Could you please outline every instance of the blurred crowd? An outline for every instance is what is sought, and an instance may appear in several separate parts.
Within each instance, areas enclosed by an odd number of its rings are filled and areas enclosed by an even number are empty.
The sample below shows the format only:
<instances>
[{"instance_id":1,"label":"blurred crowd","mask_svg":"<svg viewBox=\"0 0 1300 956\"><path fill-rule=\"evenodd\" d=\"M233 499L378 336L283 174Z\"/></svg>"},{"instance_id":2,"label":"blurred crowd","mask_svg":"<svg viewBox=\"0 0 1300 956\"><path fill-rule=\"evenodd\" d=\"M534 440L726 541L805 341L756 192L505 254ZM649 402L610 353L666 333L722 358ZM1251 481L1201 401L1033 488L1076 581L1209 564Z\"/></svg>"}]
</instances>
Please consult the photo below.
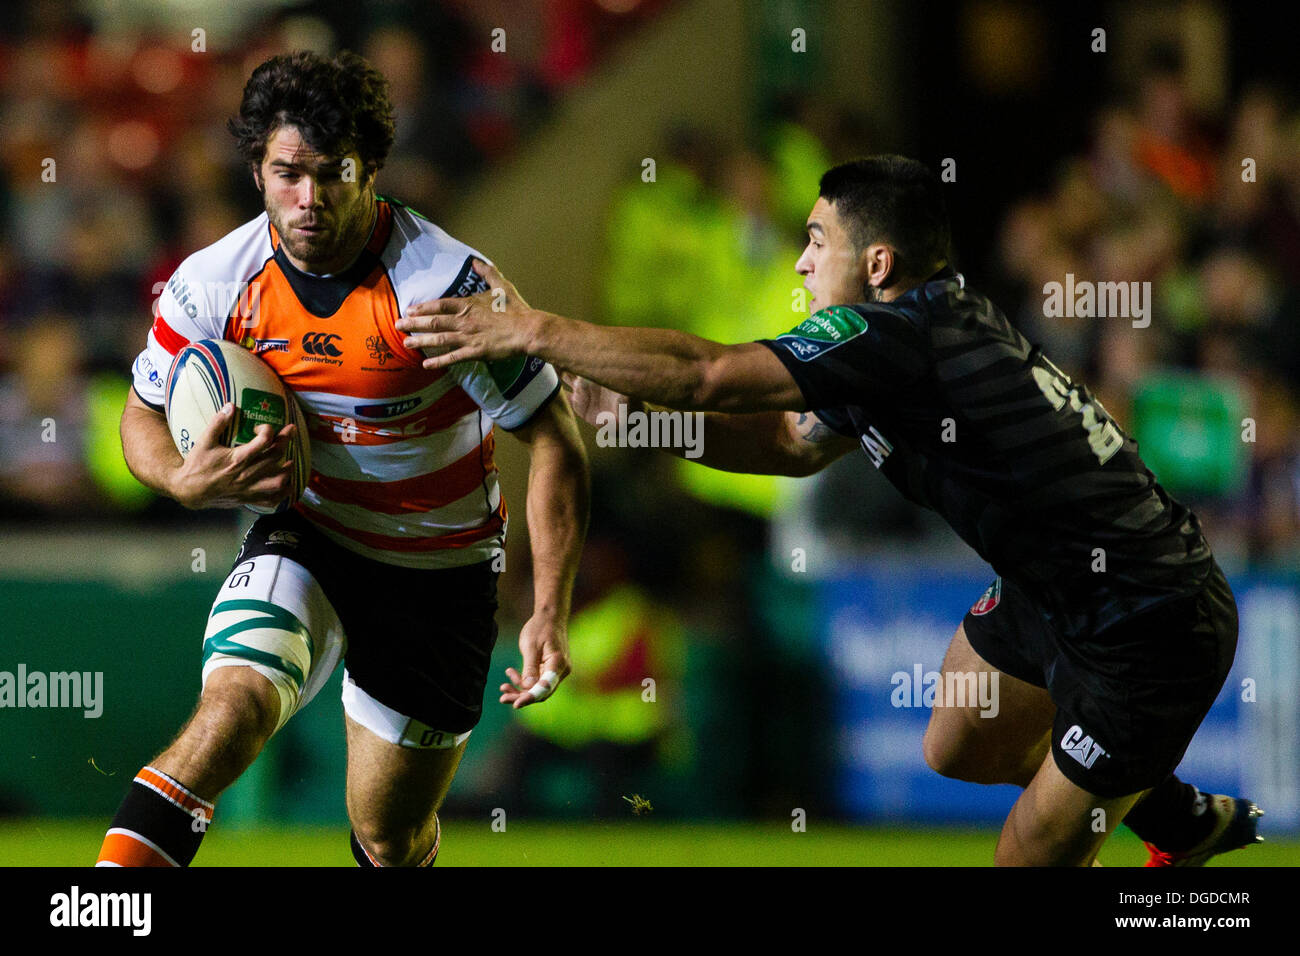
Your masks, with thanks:
<instances>
[{"instance_id":1,"label":"blurred crowd","mask_svg":"<svg viewBox=\"0 0 1300 956\"><path fill-rule=\"evenodd\" d=\"M1093 116L1091 148L1062 160L1052 189L1017 201L1001 225L995 276L1002 306L1015 323L1065 370L1082 378L1137 440L1144 457L1170 491L1197 509L1217 552L1237 565L1293 569L1300 564L1300 435L1296 431L1300 383L1300 111L1282 90L1263 85L1246 86L1221 116L1200 115L1192 106L1179 56L1171 51L1155 51L1130 95L1115 100ZM1077 280L1149 282L1154 301L1149 327L1114 318L1045 317L1045 285L1065 282L1068 273Z\"/></svg>"}]
</instances>

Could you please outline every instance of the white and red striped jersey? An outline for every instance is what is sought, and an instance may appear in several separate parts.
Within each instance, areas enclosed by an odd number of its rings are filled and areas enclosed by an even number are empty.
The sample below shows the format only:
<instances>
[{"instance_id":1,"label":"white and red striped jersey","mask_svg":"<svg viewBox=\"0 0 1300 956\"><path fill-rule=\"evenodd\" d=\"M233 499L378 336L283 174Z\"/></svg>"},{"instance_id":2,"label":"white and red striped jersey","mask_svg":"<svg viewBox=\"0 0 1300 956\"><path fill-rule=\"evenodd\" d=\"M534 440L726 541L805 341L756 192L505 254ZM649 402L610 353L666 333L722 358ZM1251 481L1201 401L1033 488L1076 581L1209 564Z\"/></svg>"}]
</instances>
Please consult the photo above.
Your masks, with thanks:
<instances>
[{"instance_id":1,"label":"white and red striped jersey","mask_svg":"<svg viewBox=\"0 0 1300 956\"><path fill-rule=\"evenodd\" d=\"M308 421L312 456L312 480L296 508L332 539L362 555L401 566L428 568L457 566L487 560L504 543L507 515L494 461L494 423L508 430L523 426L560 389L557 371L537 358L524 358L491 363L465 362L438 372L421 368L422 354L406 348L394 323L415 302L480 291L486 286L471 269L471 256L483 257L397 201L380 199L373 235L356 262L343 272L326 277L303 273L288 260L265 213L183 261L159 297L146 347L133 366L134 387L142 401L162 411L164 381L173 356L189 341L212 338L236 341L267 362L297 396Z\"/></svg>"}]
</instances>

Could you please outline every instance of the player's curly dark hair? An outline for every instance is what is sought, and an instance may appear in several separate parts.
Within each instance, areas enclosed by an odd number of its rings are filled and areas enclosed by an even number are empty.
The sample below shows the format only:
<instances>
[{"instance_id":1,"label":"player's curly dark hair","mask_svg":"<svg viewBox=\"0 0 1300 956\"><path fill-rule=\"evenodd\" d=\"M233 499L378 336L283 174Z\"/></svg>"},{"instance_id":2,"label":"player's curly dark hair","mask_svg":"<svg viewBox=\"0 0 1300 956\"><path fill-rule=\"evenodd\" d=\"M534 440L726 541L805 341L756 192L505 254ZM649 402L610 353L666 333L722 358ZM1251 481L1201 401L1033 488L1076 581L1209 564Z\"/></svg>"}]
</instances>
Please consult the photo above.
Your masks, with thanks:
<instances>
[{"instance_id":1,"label":"player's curly dark hair","mask_svg":"<svg viewBox=\"0 0 1300 956\"><path fill-rule=\"evenodd\" d=\"M280 127L295 126L314 151L337 158L356 149L367 174L382 167L396 135L387 79L359 55L344 50L330 60L309 50L274 56L255 68L244 89L239 114L228 121L228 129L236 138L240 156L256 169L261 165L268 140Z\"/></svg>"},{"instance_id":2,"label":"player's curly dark hair","mask_svg":"<svg viewBox=\"0 0 1300 956\"><path fill-rule=\"evenodd\" d=\"M821 177L819 188L820 196L833 204L839 217L845 222L856 251L860 252L873 242L884 242L894 248L896 275L921 280L948 260L951 232L942 186L937 176L922 162L898 155L881 155L856 160L832 168Z\"/></svg>"}]
</instances>

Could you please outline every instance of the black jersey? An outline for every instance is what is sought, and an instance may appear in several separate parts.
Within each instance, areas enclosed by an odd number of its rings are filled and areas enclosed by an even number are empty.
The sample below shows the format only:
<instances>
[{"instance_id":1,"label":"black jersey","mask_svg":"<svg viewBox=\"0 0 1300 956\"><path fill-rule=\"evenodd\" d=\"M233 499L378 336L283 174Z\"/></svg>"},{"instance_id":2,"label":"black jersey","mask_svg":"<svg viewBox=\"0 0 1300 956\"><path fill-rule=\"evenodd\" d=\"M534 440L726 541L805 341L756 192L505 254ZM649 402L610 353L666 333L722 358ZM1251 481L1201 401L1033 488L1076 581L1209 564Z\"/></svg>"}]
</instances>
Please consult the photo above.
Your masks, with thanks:
<instances>
[{"instance_id":1,"label":"black jersey","mask_svg":"<svg viewBox=\"0 0 1300 956\"><path fill-rule=\"evenodd\" d=\"M830 307L814 314L789 333L761 343L777 354L800 388L809 408L833 430L857 438L875 465L909 500L937 511L996 571L1033 595L1065 634L1080 637L1100 632L1127 615L1199 589L1211 569L1212 556L1195 515L1166 493L1138 455L1138 448L1081 384L1076 384L1024 338L989 299L966 287L962 276L946 268L892 302Z\"/></svg>"}]
</instances>

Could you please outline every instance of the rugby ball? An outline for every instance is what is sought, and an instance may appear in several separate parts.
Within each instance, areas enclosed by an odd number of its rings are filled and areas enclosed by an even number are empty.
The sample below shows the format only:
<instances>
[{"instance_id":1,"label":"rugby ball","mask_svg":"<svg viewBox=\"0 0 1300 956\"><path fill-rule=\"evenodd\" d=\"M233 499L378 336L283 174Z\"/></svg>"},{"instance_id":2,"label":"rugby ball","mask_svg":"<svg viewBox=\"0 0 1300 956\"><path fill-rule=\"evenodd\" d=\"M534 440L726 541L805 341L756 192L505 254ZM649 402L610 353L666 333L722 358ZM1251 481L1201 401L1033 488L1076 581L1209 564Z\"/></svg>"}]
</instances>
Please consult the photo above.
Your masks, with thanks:
<instances>
[{"instance_id":1,"label":"rugby ball","mask_svg":"<svg viewBox=\"0 0 1300 956\"><path fill-rule=\"evenodd\" d=\"M277 433L290 421L298 427L286 454L293 463L289 495L275 508L246 505L248 509L263 515L288 510L301 496L311 476L310 447L304 415L295 397L270 366L242 347L225 340L206 339L189 343L175 355L165 382L165 414L173 441L184 458L217 412L229 401L235 406L229 427L218 439L231 448L253 440L256 426L269 423Z\"/></svg>"}]
</instances>

